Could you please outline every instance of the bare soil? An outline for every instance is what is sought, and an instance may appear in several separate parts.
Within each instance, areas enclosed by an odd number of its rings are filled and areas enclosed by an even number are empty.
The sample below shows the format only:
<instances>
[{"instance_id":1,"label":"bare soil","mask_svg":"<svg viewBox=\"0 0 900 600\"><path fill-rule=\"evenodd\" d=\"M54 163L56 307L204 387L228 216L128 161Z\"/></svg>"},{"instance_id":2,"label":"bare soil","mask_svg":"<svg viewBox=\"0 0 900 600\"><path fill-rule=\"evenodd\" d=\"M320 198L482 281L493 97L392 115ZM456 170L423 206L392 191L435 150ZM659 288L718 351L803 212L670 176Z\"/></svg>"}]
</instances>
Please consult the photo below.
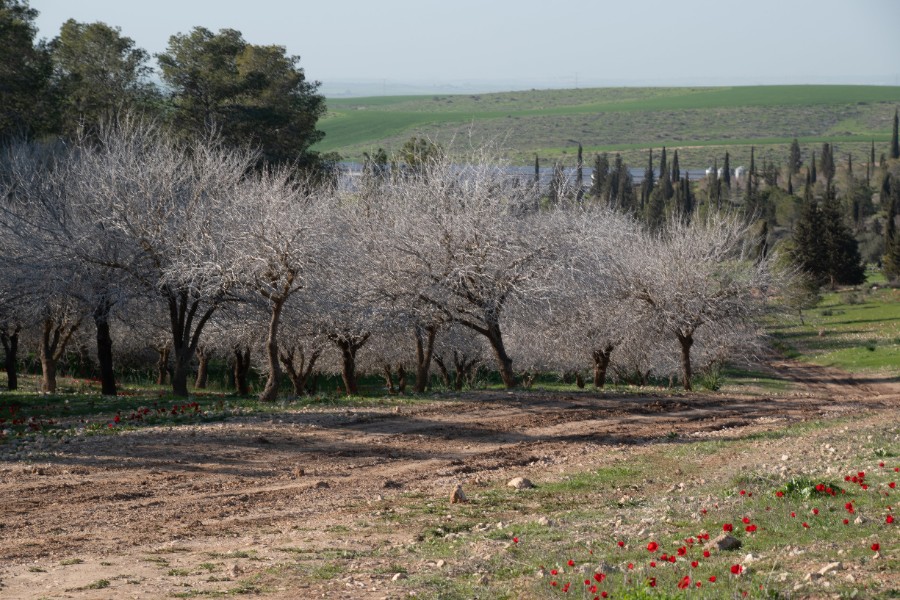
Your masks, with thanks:
<instances>
[{"instance_id":1,"label":"bare soil","mask_svg":"<svg viewBox=\"0 0 900 600\"><path fill-rule=\"evenodd\" d=\"M351 564L346 574L278 577L278 565L294 555L323 556L416 543L421 524L399 522L388 528L356 530L353 524L396 495L415 492L444 503L456 483L472 487L502 484L515 475L547 479L550 464L554 472L610 462L677 432L680 436L739 437L801 421L865 414L867 419L895 420L900 400L900 385L876 378L861 379L827 369L775 360L770 368L796 383L790 392L770 395L698 394L617 395L612 393L476 392L436 398L429 402L382 408L315 408L261 416L237 416L220 423L145 428L107 435L43 442L40 457L28 459L0 453L0 598L156 598L236 592L256 574L265 574L267 585L249 595L277 598L400 598L409 593L391 582L392 565L374 556ZM743 455L731 468L771 459L772 449L760 447L758 455Z\"/></svg>"}]
</instances>

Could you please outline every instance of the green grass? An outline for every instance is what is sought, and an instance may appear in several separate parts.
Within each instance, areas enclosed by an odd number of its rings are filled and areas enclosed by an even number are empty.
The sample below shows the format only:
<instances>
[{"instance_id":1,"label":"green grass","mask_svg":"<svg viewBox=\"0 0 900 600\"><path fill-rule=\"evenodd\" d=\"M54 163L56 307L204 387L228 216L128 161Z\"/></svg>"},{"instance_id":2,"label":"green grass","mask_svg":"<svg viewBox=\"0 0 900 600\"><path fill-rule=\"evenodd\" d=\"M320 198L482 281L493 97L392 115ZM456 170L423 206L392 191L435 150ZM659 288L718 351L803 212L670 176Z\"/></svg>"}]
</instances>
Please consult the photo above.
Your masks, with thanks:
<instances>
[{"instance_id":1,"label":"green grass","mask_svg":"<svg viewBox=\"0 0 900 600\"><path fill-rule=\"evenodd\" d=\"M380 146L393 151L412 135L428 135L445 143L456 134L459 147L468 142L469 131L478 139L502 140L515 163L532 165L534 154L554 159L573 154L576 139L583 144L586 152L622 151L628 163L635 163L634 151L661 146L678 147L682 167L705 167L726 148L734 148L732 165L748 159L750 144L757 145L757 158L767 157L766 147L778 148L776 154L784 154L793 136L803 144L841 143L841 150L864 155L870 141L887 142L894 107L900 102L900 87L876 86L754 86L718 88L608 88L573 90L538 90L477 95L439 96L401 96L328 100L329 114L318 124L327 136L315 149L336 152L356 160L364 153Z\"/></svg>"},{"instance_id":2,"label":"green grass","mask_svg":"<svg viewBox=\"0 0 900 600\"><path fill-rule=\"evenodd\" d=\"M897 377L897 367L900 363L900 289L882 288L873 291L868 284L859 288L826 293L815 308L804 311L804 323L796 322L772 326L771 332L780 350L791 357L823 366L836 367L852 373L881 374L890 377Z\"/></svg>"}]
</instances>

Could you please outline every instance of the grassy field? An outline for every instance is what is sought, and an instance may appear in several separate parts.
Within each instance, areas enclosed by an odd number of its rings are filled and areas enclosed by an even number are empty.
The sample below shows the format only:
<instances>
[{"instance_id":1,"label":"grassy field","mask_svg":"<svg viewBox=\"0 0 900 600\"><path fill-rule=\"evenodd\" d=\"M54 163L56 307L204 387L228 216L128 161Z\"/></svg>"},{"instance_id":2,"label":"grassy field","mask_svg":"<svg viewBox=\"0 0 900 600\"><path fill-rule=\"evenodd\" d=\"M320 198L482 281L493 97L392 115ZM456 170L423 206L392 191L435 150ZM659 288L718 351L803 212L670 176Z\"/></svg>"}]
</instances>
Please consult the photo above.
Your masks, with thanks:
<instances>
[{"instance_id":1,"label":"grassy field","mask_svg":"<svg viewBox=\"0 0 900 600\"><path fill-rule=\"evenodd\" d=\"M338 152L351 160L380 147L393 151L412 135L427 135L448 145L452 139L459 148L472 141L492 140L509 149L510 159L520 164L532 164L534 153L546 159L571 158L579 141L587 152L622 151L628 162L637 165L641 149L665 146L679 149L683 167L704 168L728 148L734 154L733 166L749 159L749 145L762 146L762 155L782 162L793 136L812 149L825 140L839 144L839 151L865 155L872 140L886 148L894 109L900 102L900 87L856 86L756 86L719 88L613 88L562 90L537 90L477 95L399 96L328 100L329 115L319 123L327 137L315 149Z\"/></svg>"},{"instance_id":2,"label":"grassy field","mask_svg":"<svg viewBox=\"0 0 900 600\"><path fill-rule=\"evenodd\" d=\"M834 367L853 373L883 374L892 377L900 377L900 290L886 287L874 287L870 284L859 288L825 293L815 308L804 311L802 322L799 318L794 322L773 327L772 334L777 345L788 356L823 366Z\"/></svg>"}]
</instances>

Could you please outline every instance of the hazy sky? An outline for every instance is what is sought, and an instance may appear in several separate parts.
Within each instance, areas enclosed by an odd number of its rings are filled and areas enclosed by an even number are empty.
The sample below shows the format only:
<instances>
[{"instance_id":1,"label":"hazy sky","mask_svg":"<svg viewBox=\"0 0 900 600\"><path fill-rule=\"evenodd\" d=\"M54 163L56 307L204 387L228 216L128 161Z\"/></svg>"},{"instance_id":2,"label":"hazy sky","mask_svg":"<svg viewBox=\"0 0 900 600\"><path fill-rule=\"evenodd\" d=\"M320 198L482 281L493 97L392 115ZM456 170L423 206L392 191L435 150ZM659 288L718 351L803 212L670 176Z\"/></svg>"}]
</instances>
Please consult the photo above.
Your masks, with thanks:
<instances>
[{"instance_id":1,"label":"hazy sky","mask_svg":"<svg viewBox=\"0 0 900 600\"><path fill-rule=\"evenodd\" d=\"M100 21L116 26L152 54L165 50L169 36L201 25L212 30L235 28L251 43L284 45L290 54L298 54L309 78L320 80L326 89L338 82L365 81L430 85L496 83L503 87L566 87L619 84L874 83L900 85L900 0L631 0L571 0L564 2L529 0L215 0L30 0L39 13L40 37L53 38L66 18L84 22Z\"/></svg>"}]
</instances>

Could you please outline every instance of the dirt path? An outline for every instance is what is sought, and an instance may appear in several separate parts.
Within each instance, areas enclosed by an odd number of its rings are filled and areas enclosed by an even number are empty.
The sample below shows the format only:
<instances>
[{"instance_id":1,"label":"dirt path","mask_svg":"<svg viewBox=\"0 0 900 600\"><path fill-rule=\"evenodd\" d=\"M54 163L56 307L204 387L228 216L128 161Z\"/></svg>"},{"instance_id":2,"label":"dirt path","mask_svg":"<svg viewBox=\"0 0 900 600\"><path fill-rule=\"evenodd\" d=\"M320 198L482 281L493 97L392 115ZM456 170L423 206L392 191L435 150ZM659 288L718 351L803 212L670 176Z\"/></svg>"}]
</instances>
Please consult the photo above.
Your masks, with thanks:
<instances>
[{"instance_id":1,"label":"dirt path","mask_svg":"<svg viewBox=\"0 0 900 600\"><path fill-rule=\"evenodd\" d=\"M0 598L159 598L177 594L232 590L249 575L275 566L290 553L321 553L410 543L418 532L400 524L388 531L352 536L352 522L371 510L370 504L396 493L420 492L430 497L444 497L457 482L477 486L550 465L574 468L590 454L609 454L653 442L668 434L726 437L783 426L792 422L843 414L896 411L900 401L898 385L881 380L860 380L822 368L778 360L771 367L798 383L790 393L760 397L726 395L622 396L602 394L474 393L401 408L304 410L265 417L234 417L223 423L147 428L109 436L80 437L37 444L42 456L27 462L6 453L0 460ZM356 597L394 598L383 575L371 572L354 580ZM307 590L274 590L270 597L332 597L327 578Z\"/></svg>"}]
</instances>

